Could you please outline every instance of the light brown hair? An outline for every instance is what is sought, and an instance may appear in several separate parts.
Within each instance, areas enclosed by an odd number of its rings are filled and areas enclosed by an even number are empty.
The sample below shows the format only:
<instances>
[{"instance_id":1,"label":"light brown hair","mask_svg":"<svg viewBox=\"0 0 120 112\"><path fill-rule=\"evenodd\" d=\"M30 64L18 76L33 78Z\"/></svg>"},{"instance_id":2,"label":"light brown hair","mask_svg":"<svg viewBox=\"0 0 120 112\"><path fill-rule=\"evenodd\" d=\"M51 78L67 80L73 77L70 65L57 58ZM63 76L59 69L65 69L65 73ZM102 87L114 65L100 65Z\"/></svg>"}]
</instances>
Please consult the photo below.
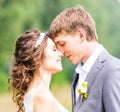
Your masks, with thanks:
<instances>
[{"instance_id":1,"label":"light brown hair","mask_svg":"<svg viewBox=\"0 0 120 112\"><path fill-rule=\"evenodd\" d=\"M79 28L83 28L85 31L87 35L87 40L91 40L93 39L98 40L97 33L96 34L96 29L95 22L90 14L82 7L73 7L69 8L65 10L55 17L55 18L51 24L50 27L49 35L50 35L53 40L59 33L65 32L71 34L75 32L77 32L75 31Z\"/></svg>"}]
</instances>

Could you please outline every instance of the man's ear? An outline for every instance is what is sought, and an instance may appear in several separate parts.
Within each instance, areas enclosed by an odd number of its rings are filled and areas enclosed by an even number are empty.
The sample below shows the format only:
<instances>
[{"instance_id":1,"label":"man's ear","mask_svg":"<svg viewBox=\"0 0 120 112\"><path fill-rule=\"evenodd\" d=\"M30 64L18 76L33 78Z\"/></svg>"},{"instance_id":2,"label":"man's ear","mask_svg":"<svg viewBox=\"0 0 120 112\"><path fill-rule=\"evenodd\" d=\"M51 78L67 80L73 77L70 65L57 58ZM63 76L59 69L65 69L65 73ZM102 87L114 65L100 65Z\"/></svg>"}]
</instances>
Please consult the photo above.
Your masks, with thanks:
<instances>
[{"instance_id":1,"label":"man's ear","mask_svg":"<svg viewBox=\"0 0 120 112\"><path fill-rule=\"evenodd\" d=\"M77 30L78 34L79 34L81 39L83 40L86 39L86 33L84 29L80 28L78 29Z\"/></svg>"}]
</instances>

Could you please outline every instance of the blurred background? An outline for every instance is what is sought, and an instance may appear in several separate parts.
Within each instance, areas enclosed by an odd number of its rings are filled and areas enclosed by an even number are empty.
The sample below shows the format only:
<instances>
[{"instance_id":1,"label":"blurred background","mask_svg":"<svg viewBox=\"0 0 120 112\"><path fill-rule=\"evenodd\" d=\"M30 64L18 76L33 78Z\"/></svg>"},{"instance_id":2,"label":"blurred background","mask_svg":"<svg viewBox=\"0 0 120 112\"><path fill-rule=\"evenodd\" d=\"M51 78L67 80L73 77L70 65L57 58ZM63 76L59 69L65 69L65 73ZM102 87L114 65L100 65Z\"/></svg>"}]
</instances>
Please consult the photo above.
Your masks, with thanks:
<instances>
[{"instance_id":1,"label":"blurred background","mask_svg":"<svg viewBox=\"0 0 120 112\"><path fill-rule=\"evenodd\" d=\"M17 110L16 106L12 101L12 94L8 89L8 84L7 82L12 64L12 55L14 51L15 42L17 38L27 30L31 29L32 28L37 28L43 31L45 31L49 30L49 27L52 21L56 15L66 8L77 5L81 5L83 6L90 12L94 19L96 23L97 31L100 43L102 43L105 48L113 55L119 58L120 58L120 51L119 47L120 41L120 0L0 0L0 112L16 112ZM64 56L63 61L63 71L57 74L53 75L51 86L51 89L53 93L62 104L71 112L71 86L75 65L72 65Z\"/></svg>"}]
</instances>

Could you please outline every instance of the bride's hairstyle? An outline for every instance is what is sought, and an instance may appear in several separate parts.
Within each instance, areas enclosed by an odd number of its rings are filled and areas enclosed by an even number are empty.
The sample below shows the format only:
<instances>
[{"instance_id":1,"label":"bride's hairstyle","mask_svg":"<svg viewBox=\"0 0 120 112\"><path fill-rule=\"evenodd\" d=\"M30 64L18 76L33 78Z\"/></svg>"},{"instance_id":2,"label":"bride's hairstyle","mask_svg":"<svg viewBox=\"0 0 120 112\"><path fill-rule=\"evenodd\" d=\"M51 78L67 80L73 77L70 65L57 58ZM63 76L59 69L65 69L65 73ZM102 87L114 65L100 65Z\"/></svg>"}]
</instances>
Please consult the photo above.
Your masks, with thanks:
<instances>
[{"instance_id":1,"label":"bride's hairstyle","mask_svg":"<svg viewBox=\"0 0 120 112\"><path fill-rule=\"evenodd\" d=\"M8 78L9 87L13 89L13 100L17 105L18 107L18 111L16 112L24 112L24 107L23 109L24 103L23 105L24 96L34 76L34 72L39 68L42 63L42 62L44 59L45 50L47 43L47 38L48 38L44 33L40 33L40 31L36 29L34 29L27 31L27 32L17 39L15 49L15 51L13 55L13 65L9 79Z\"/></svg>"}]
</instances>

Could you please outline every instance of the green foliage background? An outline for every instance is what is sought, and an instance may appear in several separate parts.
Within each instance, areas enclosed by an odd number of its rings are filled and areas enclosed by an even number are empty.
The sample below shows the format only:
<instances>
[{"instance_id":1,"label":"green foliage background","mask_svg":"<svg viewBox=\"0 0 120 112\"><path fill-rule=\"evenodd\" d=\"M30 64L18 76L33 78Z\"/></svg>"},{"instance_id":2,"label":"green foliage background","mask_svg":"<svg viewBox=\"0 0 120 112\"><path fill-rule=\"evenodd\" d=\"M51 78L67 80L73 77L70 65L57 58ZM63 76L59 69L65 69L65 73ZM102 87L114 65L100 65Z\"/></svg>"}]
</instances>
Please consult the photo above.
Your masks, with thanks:
<instances>
[{"instance_id":1,"label":"green foliage background","mask_svg":"<svg viewBox=\"0 0 120 112\"><path fill-rule=\"evenodd\" d=\"M81 5L85 7L91 14L95 20L96 22L97 31L100 43L102 43L108 50L111 54L115 56L120 58L120 51L119 47L120 37L119 39L120 31L120 21L119 23L120 17L120 0L0 0L0 93L7 91L7 81L9 74L10 68L12 64L12 55L14 51L15 42L17 38L27 30L33 28L37 28L43 31L45 31L49 30L49 27L52 21L57 14L66 8L77 5ZM53 76L53 79L52 84L63 84L71 83L74 71L74 69L76 65L72 65L66 58L63 58L63 71Z\"/></svg>"}]
</instances>

